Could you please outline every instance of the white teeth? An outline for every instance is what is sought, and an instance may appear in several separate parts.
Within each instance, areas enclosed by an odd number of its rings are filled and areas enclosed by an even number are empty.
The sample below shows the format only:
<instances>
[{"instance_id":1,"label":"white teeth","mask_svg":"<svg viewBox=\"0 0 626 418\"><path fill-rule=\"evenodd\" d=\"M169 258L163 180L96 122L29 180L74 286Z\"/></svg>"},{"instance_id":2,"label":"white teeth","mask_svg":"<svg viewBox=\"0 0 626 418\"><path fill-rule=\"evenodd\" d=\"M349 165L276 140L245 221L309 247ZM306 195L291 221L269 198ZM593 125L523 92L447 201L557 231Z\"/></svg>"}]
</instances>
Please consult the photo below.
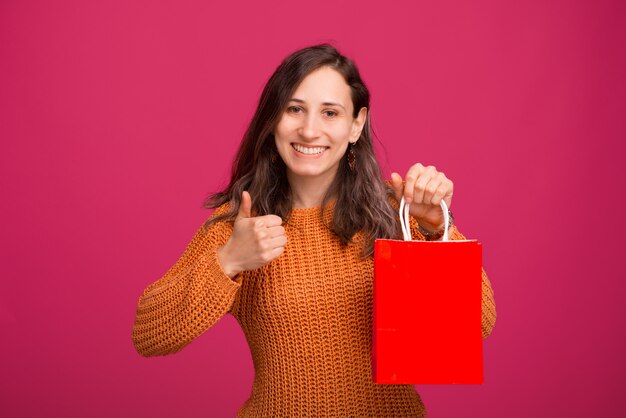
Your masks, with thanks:
<instances>
[{"instance_id":1,"label":"white teeth","mask_svg":"<svg viewBox=\"0 0 626 418\"><path fill-rule=\"evenodd\" d=\"M293 148L300 152L304 154L312 155L313 154L318 154L324 151L325 151L326 147L311 147L313 148L305 147L301 146L297 144L292 144Z\"/></svg>"}]
</instances>

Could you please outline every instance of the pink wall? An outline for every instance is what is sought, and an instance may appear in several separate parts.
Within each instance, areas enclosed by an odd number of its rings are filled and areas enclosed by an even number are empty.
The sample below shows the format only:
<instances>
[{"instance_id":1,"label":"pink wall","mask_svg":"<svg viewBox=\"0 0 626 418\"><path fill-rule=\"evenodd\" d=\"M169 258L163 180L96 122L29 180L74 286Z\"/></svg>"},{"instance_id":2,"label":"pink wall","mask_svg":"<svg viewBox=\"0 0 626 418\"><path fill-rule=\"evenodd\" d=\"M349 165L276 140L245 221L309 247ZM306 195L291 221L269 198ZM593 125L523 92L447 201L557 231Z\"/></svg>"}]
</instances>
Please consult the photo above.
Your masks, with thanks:
<instances>
[{"instance_id":1,"label":"pink wall","mask_svg":"<svg viewBox=\"0 0 626 418\"><path fill-rule=\"evenodd\" d=\"M233 153L251 116L264 83L283 57L297 48L328 40L355 59L372 93L372 118L387 155L380 154L385 170L405 171L412 162L434 164L456 183L453 209L461 231L484 242L484 266L492 281L500 316L493 335L484 342L486 384L478 386L418 386L431 417L618 417L626 407L624 395L626 369L624 235L624 139L625 9L622 1L457 1L347 2L296 2L120 1L17 1L0 3L0 181L2 185L2 285L0 289L1 358L0 415L4 417L231 417L249 395L253 376L252 360L241 329L230 315L175 356L145 359L134 351L130 336L138 294L172 265L208 213L199 207L206 194L223 186Z\"/></svg>"}]
</instances>

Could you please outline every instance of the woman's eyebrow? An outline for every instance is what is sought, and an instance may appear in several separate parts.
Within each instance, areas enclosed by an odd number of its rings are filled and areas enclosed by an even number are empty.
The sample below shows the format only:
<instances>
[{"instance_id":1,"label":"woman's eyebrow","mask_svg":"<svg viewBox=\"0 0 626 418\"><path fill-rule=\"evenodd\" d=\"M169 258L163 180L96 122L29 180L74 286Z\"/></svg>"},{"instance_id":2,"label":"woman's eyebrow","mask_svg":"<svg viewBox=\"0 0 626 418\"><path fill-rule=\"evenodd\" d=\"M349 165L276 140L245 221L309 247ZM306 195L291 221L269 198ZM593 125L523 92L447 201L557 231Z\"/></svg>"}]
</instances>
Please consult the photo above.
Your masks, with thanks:
<instances>
[{"instance_id":1,"label":"woman's eyebrow","mask_svg":"<svg viewBox=\"0 0 626 418\"><path fill-rule=\"evenodd\" d=\"M345 110L345 107L342 105L338 103L330 102L323 102L322 105L327 106L336 106L340 107ZM289 100L291 101L305 104L305 101L301 99L295 98L293 98Z\"/></svg>"}]
</instances>

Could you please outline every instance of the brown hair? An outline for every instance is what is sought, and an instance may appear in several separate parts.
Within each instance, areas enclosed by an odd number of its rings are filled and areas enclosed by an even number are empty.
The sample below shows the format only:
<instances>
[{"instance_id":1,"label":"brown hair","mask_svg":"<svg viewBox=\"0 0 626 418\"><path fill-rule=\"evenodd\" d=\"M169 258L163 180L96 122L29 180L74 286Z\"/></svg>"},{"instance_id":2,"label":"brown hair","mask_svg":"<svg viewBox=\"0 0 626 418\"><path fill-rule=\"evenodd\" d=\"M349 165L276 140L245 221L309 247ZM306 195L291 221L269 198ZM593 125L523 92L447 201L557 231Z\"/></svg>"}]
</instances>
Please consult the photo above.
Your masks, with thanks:
<instances>
[{"instance_id":1,"label":"brown hair","mask_svg":"<svg viewBox=\"0 0 626 418\"><path fill-rule=\"evenodd\" d=\"M348 58L342 55L331 44L321 44L301 49L286 57L270 78L262 93L255 113L245 133L233 163L230 182L226 189L211 196L202 204L204 208L216 208L229 201L231 211L209 219L204 228L223 219L233 223L238 213L242 192L246 190L251 194L252 212L255 216L274 214L287 221L292 208L292 196L286 173L286 167L276 149L273 133L293 93L304 78L313 71L324 66L332 68L341 74L350 88L354 110L353 117L357 116L360 109L365 106L368 110L367 117L359 139L352 147L356 156L355 170L351 172L347 159L349 147L341 161L335 178L324 198L320 209L321 213L331 198L336 197L336 204L330 228L340 239L343 244L349 244L356 232L363 231L366 242L363 255L368 256L373 253L373 243L376 238L398 238L400 231L397 216L388 199L393 195L391 187L385 184L374 152L369 107L369 92L361 78L355 64Z\"/></svg>"}]
</instances>

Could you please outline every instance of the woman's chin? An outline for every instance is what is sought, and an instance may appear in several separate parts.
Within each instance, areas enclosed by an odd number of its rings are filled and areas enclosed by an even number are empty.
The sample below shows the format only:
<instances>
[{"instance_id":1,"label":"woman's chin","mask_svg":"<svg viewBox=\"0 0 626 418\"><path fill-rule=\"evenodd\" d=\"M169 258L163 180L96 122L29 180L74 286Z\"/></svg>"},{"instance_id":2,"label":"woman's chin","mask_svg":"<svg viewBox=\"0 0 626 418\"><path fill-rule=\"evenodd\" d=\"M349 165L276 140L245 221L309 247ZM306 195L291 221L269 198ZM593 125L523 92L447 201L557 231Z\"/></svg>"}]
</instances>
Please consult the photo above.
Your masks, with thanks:
<instances>
[{"instance_id":1,"label":"woman's chin","mask_svg":"<svg viewBox=\"0 0 626 418\"><path fill-rule=\"evenodd\" d=\"M322 174L320 171L316 170L292 170L292 175L300 177L316 177L321 175Z\"/></svg>"},{"instance_id":2,"label":"woman's chin","mask_svg":"<svg viewBox=\"0 0 626 418\"><path fill-rule=\"evenodd\" d=\"M294 167L289 168L290 173L292 176L299 177L313 178L318 177L323 177L328 172L320 167L305 167L300 166Z\"/></svg>"}]
</instances>

